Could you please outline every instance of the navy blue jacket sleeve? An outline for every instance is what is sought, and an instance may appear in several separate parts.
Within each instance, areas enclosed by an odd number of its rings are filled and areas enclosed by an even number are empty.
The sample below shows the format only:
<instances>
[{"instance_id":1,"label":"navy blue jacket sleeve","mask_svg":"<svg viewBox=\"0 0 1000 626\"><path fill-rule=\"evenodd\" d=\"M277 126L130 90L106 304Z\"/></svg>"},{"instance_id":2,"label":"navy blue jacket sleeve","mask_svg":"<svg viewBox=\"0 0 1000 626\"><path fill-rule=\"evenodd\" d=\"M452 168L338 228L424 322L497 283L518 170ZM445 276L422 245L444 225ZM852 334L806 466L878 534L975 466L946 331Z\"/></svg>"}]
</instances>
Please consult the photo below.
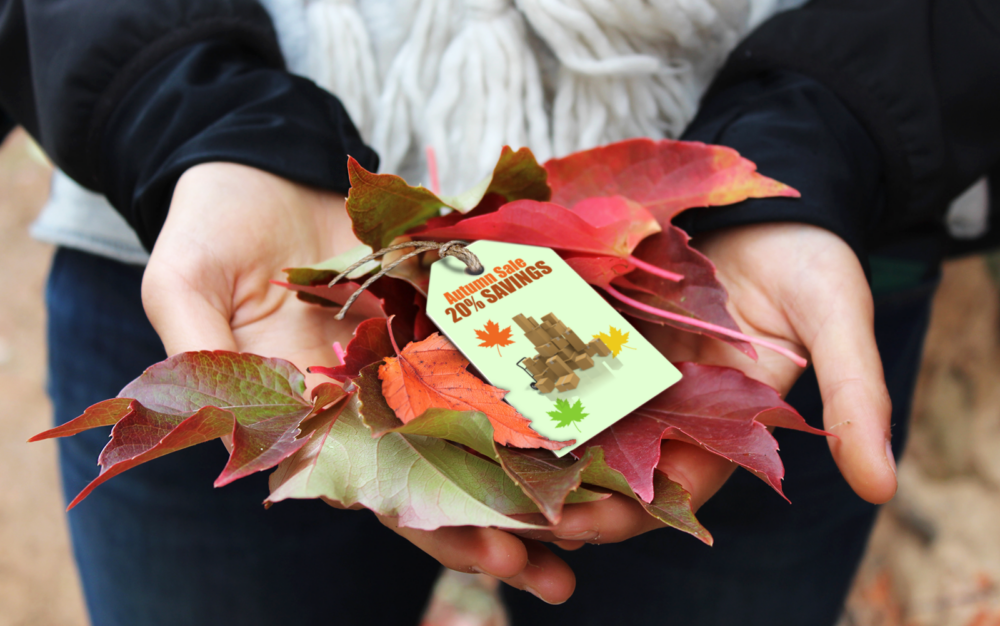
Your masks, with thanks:
<instances>
[{"instance_id":1,"label":"navy blue jacket sleeve","mask_svg":"<svg viewBox=\"0 0 1000 626\"><path fill-rule=\"evenodd\" d=\"M311 82L287 73L269 16L256 0L0 0L0 108L35 137L55 163L76 181L106 196L137 232L145 246L151 247L163 223L175 181L188 166L211 161L231 161L251 165L298 181L346 193L346 158L349 153L371 170L377 167L377 156L363 143L339 101Z\"/></svg>"},{"instance_id":2,"label":"navy blue jacket sleeve","mask_svg":"<svg viewBox=\"0 0 1000 626\"><path fill-rule=\"evenodd\" d=\"M801 202L754 200L707 217L705 210L685 217L692 229L716 228L752 221L794 220L821 224L838 233L863 255L864 246L916 234L943 233L943 219L951 200L981 177L1000 171L1000 11L1000 3L987 0L816 0L799 9L779 14L761 26L734 51L704 99L702 111L688 132L688 137L731 144L758 164L763 173L798 187L804 196ZM871 159L871 146L878 157Z\"/></svg>"}]
</instances>

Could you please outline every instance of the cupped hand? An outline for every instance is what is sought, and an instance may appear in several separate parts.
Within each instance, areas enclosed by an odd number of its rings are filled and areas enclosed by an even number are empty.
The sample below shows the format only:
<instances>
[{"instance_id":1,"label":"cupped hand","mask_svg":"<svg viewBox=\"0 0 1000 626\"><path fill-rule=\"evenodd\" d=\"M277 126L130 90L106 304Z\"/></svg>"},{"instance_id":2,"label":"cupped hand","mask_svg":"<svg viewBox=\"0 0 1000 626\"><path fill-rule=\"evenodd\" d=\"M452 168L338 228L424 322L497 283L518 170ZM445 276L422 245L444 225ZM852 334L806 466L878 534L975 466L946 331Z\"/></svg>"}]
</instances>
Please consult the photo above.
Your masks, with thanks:
<instances>
[{"instance_id":1,"label":"cupped hand","mask_svg":"<svg viewBox=\"0 0 1000 626\"><path fill-rule=\"evenodd\" d=\"M142 293L145 310L169 354L199 350L223 350L247 352L287 359L303 370L310 365L335 365L332 341L348 342L360 319L334 320L331 309L304 305L289 291L268 282L281 276L281 268L308 265L338 255L357 245L342 195L309 188L247 166L225 163L207 163L188 169L177 183L165 224L155 245L143 279ZM423 531L396 527L394 518L379 518L385 524L448 567L464 572L479 571L493 575L513 586L531 591L547 602L560 603L569 597L576 583L567 565L540 543L522 539L497 529L462 527Z\"/></svg>"},{"instance_id":2,"label":"cupped hand","mask_svg":"<svg viewBox=\"0 0 1000 626\"><path fill-rule=\"evenodd\" d=\"M716 232L692 242L717 265L719 278L729 293L729 311L745 333L773 341L810 358L817 376L824 407L824 428L840 438L828 438L830 449L843 476L859 496L872 503L886 503L896 491L895 463L889 443L891 406L874 337L872 294L855 253L837 236L821 228L800 224L780 223L740 227ZM734 367L778 390L784 397L802 372L790 359L759 347L757 363L720 341L653 324L639 323L639 330L672 361L689 361ZM567 506L560 524L549 534L535 534L538 538L562 540L559 545L571 550L585 541L600 543L620 541L662 526L630 498L616 494L605 501ZM709 499L735 469L735 464L692 445L675 441L664 441L658 468L691 493L695 510Z\"/></svg>"}]
</instances>

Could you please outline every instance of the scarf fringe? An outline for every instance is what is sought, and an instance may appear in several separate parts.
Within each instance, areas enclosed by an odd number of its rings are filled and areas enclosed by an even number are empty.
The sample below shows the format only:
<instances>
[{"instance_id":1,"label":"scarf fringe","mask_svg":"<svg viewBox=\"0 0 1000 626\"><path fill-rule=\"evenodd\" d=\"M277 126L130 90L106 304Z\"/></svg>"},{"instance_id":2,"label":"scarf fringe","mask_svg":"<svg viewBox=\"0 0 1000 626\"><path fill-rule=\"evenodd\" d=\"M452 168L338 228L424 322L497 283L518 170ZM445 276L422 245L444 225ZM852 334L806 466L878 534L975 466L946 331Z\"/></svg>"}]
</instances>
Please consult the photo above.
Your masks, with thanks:
<instances>
[{"instance_id":1,"label":"scarf fringe","mask_svg":"<svg viewBox=\"0 0 1000 626\"><path fill-rule=\"evenodd\" d=\"M305 11L310 44L307 61L309 75L322 87L339 97L364 139L370 141L372 134L374 105L381 86L371 42L365 25L353 0L319 0L310 4Z\"/></svg>"},{"instance_id":2,"label":"scarf fringe","mask_svg":"<svg viewBox=\"0 0 1000 626\"><path fill-rule=\"evenodd\" d=\"M316 81L340 97L366 138L380 154L383 171L410 174L425 170L424 147L435 148L443 192L458 193L488 175L502 146L530 147L540 160L632 137L677 137L693 118L701 95L727 55L750 28L775 12L783 0L413 0L410 27L380 79L371 42L354 0L312 0L307 9L311 41L311 72ZM547 46L558 62L554 84L546 86L536 46Z\"/></svg>"}]
</instances>

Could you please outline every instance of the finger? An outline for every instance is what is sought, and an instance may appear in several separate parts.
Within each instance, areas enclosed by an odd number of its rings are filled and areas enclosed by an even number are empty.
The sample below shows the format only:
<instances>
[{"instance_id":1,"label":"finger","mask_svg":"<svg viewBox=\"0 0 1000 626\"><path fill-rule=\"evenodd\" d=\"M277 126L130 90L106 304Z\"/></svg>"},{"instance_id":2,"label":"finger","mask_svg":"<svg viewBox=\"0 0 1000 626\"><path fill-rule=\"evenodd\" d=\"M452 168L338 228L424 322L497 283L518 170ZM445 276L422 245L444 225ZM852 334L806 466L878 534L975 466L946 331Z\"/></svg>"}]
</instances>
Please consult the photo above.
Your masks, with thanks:
<instances>
[{"instance_id":1,"label":"finger","mask_svg":"<svg viewBox=\"0 0 1000 626\"><path fill-rule=\"evenodd\" d=\"M535 531L534 538L553 541L565 549L577 549L579 542L598 543L612 543L624 541L640 534L662 527L662 523L646 511L638 501L617 493L604 501L576 504L565 507L559 524L544 531ZM656 468L682 487L691 495L692 509L694 512L717 492L736 468L736 464L693 445L677 441L664 441L661 445L661 459Z\"/></svg>"},{"instance_id":2,"label":"finger","mask_svg":"<svg viewBox=\"0 0 1000 626\"><path fill-rule=\"evenodd\" d=\"M513 587L529 592L549 604L561 604L568 600L575 589L575 575L566 563L540 542L526 539L522 542L527 551L528 565L521 573L503 582Z\"/></svg>"},{"instance_id":3,"label":"finger","mask_svg":"<svg viewBox=\"0 0 1000 626\"><path fill-rule=\"evenodd\" d=\"M890 445L891 402L885 384L884 375L874 335L874 308L869 288L859 264L854 258L853 266L842 270L840 283L827 286L837 296L825 306L826 314L819 319L802 317L796 322L807 329L801 333L812 357L823 403L825 429L840 438L828 438L832 454L843 476L859 496L872 503L882 503L891 499L897 488L895 464Z\"/></svg>"},{"instance_id":4,"label":"finger","mask_svg":"<svg viewBox=\"0 0 1000 626\"><path fill-rule=\"evenodd\" d=\"M446 567L458 571L483 573L503 580L510 579L519 574L528 566L528 553L523 542L513 535L496 529L473 527L444 527L431 531L400 527L395 519L380 517L381 521Z\"/></svg>"},{"instance_id":5,"label":"finger","mask_svg":"<svg viewBox=\"0 0 1000 626\"><path fill-rule=\"evenodd\" d=\"M561 549L565 551L575 551L587 544L583 541L568 541L558 540L553 542L557 546Z\"/></svg>"},{"instance_id":6,"label":"finger","mask_svg":"<svg viewBox=\"0 0 1000 626\"><path fill-rule=\"evenodd\" d=\"M691 496L692 511L696 511L722 487L737 467L736 463L691 444L679 441L667 440L661 444L661 458L656 468L668 476L672 481L681 485Z\"/></svg>"},{"instance_id":7,"label":"finger","mask_svg":"<svg viewBox=\"0 0 1000 626\"><path fill-rule=\"evenodd\" d=\"M555 539L573 542L604 543L616 543L662 526L658 520L647 513L636 500L615 492L610 498L597 502L584 503L566 506L559 524L549 529Z\"/></svg>"}]
</instances>

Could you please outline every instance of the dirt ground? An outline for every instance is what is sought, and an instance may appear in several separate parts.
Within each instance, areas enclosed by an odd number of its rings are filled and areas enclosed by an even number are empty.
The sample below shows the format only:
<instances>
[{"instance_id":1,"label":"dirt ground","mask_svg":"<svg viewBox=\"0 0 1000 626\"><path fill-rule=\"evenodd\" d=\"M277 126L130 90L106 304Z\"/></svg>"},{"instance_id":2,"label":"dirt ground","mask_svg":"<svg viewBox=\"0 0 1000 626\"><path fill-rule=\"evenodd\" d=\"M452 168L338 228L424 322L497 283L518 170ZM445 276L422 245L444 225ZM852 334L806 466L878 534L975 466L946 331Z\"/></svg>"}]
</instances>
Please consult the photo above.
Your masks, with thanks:
<instances>
[{"instance_id":1,"label":"dirt ground","mask_svg":"<svg viewBox=\"0 0 1000 626\"><path fill-rule=\"evenodd\" d=\"M1000 626L1000 290L1000 258L975 257L949 263L935 305L916 401L911 444L899 466L900 494L882 512L840 626ZM49 426L50 408L44 393L44 282L52 249L29 238L26 230L46 198L50 170L43 157L18 131L0 149L0 294L0 364L0 532L0 626L85 626L87 621L68 542L53 443L25 444L27 438ZM505 622L487 581L458 574L444 577L424 626L500 626Z\"/></svg>"}]
</instances>

